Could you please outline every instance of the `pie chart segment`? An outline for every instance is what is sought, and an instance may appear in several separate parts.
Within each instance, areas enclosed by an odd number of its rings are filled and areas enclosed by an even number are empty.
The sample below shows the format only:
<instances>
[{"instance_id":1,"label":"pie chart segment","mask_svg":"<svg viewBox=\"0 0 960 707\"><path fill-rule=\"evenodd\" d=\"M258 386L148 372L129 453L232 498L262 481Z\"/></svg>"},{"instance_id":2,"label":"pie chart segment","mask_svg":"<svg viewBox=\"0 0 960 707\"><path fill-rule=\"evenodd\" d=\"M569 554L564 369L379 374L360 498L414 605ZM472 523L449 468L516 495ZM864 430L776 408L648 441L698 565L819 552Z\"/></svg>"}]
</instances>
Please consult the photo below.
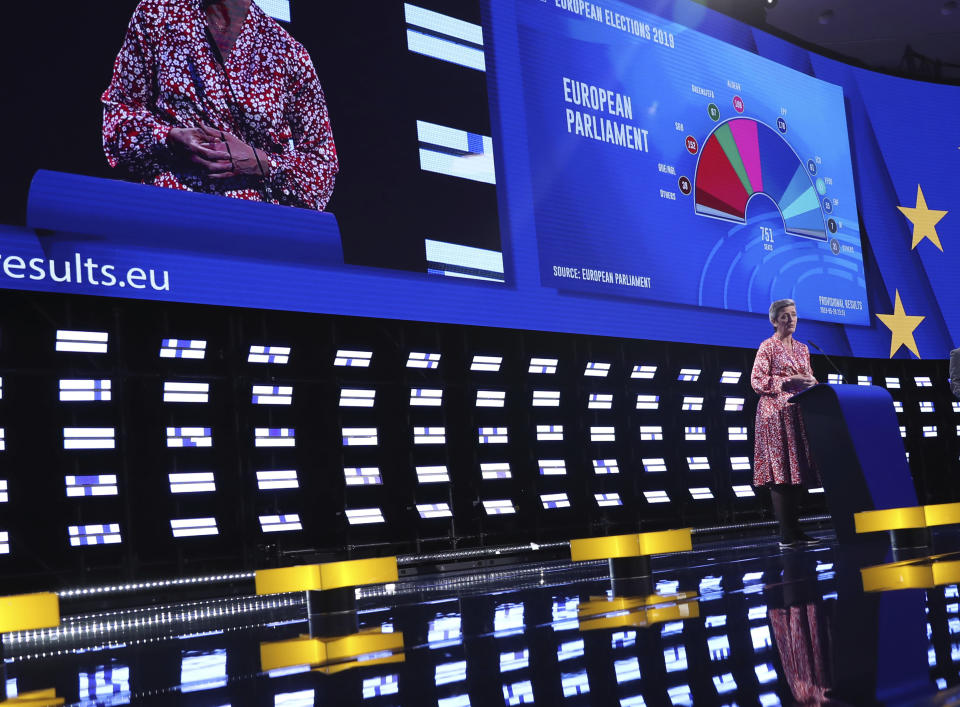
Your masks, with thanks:
<instances>
[{"instance_id":1,"label":"pie chart segment","mask_svg":"<svg viewBox=\"0 0 960 707\"><path fill-rule=\"evenodd\" d=\"M734 220L744 220L747 202L750 196L745 189L743 183L728 158L716 135L711 135L703 147L697 169L696 190L697 212ZM700 210L701 204L715 213Z\"/></svg>"},{"instance_id":2,"label":"pie chart segment","mask_svg":"<svg viewBox=\"0 0 960 707\"><path fill-rule=\"evenodd\" d=\"M696 170L695 209L698 214L742 223L746 221L747 204L753 195L763 193L776 204L781 214L786 232L790 234L828 240L817 191L806 167L785 139L772 128L752 118L734 118L718 126L705 142Z\"/></svg>"}]
</instances>

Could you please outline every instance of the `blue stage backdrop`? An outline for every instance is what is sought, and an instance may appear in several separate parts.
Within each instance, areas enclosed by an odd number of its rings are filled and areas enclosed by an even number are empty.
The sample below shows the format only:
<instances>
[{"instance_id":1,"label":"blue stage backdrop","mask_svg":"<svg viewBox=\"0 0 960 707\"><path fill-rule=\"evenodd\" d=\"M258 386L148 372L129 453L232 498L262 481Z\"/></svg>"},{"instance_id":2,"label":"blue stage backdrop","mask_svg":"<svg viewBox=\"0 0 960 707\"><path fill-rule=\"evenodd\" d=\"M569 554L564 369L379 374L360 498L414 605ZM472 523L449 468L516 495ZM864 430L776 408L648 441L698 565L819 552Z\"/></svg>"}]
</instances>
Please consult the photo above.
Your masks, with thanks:
<instances>
[{"instance_id":1,"label":"blue stage backdrop","mask_svg":"<svg viewBox=\"0 0 960 707\"><path fill-rule=\"evenodd\" d=\"M803 334L831 353L854 356L943 358L960 338L959 298L960 88L901 80L829 60L688 1L484 0L425 11L414 3L397 3L395 51L449 68L452 83L483 76L489 97L489 137L464 123L449 131L430 110L396 132L411 144L410 178L441 174L446 186L462 182L475 188L443 223L451 234L458 218L465 233L492 216L482 195L495 188L500 234L479 248L433 232L409 210L397 213L389 233L361 233L346 226L357 221L331 201L335 218L316 219L316 251L310 251L310 222L263 205L258 215L222 199L223 224L275 222L259 239L248 229L217 228L208 197L172 194L145 186L131 198L128 186L70 175L40 174L26 224L0 228L0 287L654 339L752 348L772 331L765 313L771 299L797 299ZM338 254L377 251L370 243L396 244L398 237L423 249L400 270L376 268ZM343 174L357 185L356 152L341 154ZM417 202L420 211L450 207L440 199ZM374 193L365 209L378 209Z\"/></svg>"}]
</instances>

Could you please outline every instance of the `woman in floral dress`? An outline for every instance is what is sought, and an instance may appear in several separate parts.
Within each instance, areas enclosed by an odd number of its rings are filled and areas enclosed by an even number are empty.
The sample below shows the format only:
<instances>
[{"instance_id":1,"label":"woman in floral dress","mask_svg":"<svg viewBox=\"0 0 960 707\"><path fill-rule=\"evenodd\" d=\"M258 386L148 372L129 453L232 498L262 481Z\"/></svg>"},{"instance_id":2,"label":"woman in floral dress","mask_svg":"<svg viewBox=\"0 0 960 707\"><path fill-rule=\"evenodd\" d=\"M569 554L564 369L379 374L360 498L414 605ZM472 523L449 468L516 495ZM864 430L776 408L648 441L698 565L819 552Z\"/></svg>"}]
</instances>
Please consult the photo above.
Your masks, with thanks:
<instances>
[{"instance_id":1,"label":"woman in floral dress","mask_svg":"<svg viewBox=\"0 0 960 707\"><path fill-rule=\"evenodd\" d=\"M756 417L755 430L754 485L769 487L776 517L780 526L780 542L782 547L794 547L817 542L800 531L797 513L797 498L803 487L818 483L818 474L811 458L805 431L797 406L788 402L790 397L818 383L812 374L808 347L793 338L798 323L794 300L782 299L771 303L768 317L775 328L774 335L762 342L757 353L751 375L751 386L760 396Z\"/></svg>"}]
</instances>

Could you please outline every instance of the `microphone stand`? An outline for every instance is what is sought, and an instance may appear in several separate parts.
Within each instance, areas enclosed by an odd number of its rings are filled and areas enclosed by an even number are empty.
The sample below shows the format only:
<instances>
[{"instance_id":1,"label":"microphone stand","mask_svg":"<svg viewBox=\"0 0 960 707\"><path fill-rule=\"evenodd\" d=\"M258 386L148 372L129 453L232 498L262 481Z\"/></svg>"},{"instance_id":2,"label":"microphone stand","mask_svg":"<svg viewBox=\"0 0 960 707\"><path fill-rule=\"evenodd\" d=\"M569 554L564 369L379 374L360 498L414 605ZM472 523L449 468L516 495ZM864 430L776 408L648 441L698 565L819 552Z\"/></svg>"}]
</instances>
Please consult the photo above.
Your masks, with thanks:
<instances>
[{"instance_id":1,"label":"microphone stand","mask_svg":"<svg viewBox=\"0 0 960 707\"><path fill-rule=\"evenodd\" d=\"M839 369L825 352L816 344L811 340L807 340L807 343L810 345L826 358L826 359L829 364L840 377L840 378L843 383L847 383L844 376Z\"/></svg>"}]
</instances>

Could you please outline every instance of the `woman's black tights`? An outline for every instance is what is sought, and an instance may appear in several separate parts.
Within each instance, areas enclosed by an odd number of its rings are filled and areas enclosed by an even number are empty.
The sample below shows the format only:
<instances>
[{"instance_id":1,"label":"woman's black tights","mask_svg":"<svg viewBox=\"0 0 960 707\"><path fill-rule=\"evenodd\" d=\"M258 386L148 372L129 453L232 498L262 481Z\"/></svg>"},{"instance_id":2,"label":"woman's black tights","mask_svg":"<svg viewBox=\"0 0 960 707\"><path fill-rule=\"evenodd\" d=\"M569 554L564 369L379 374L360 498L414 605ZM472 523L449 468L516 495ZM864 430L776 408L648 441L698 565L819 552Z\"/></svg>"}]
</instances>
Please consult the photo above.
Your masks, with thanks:
<instances>
[{"instance_id":1,"label":"woman's black tights","mask_svg":"<svg viewBox=\"0 0 960 707\"><path fill-rule=\"evenodd\" d=\"M775 517L779 524L781 540L785 542L790 542L800 539L803 534L800 528L797 509L799 493L803 490L801 486L789 484L775 484L770 487L771 498Z\"/></svg>"}]
</instances>

